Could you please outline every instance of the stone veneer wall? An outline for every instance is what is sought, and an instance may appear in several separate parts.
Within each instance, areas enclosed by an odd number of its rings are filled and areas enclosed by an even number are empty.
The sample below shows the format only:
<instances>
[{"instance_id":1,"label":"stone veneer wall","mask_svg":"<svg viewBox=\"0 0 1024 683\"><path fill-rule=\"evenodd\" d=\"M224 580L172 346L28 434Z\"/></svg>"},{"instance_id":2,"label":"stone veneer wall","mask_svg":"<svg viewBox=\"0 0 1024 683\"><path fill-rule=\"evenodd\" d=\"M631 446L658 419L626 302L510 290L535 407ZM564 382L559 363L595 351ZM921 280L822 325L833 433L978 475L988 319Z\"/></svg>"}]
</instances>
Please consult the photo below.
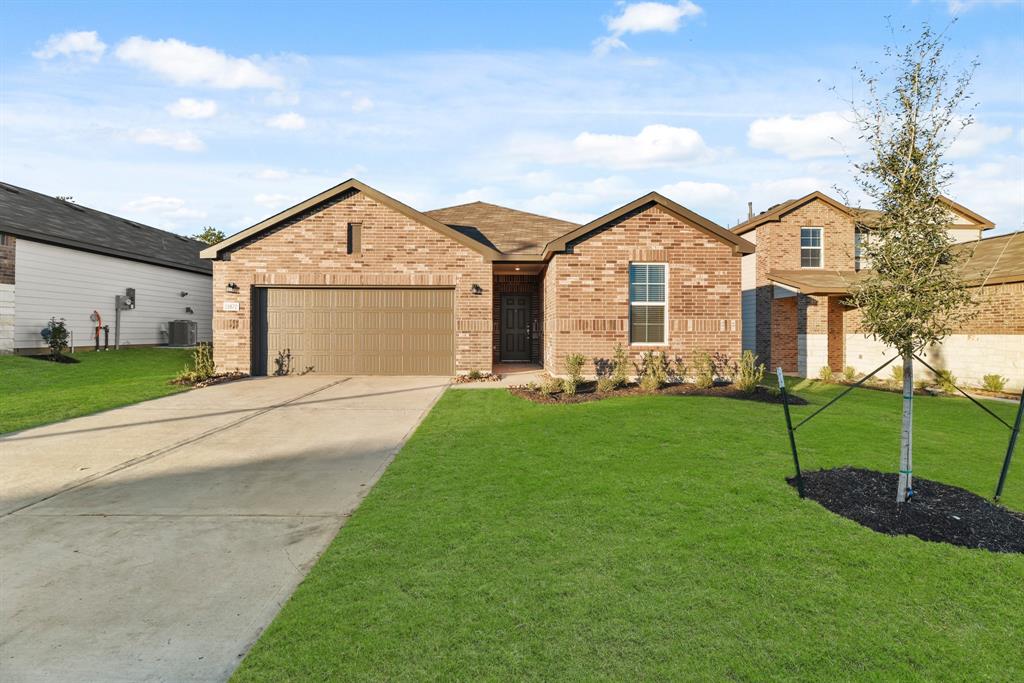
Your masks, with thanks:
<instances>
[{"instance_id":1,"label":"stone veneer wall","mask_svg":"<svg viewBox=\"0 0 1024 683\"><path fill-rule=\"evenodd\" d=\"M966 386L981 386L984 374L997 373L1009 379L1007 387L1018 392L1024 387L1024 305L1024 283L1012 283L987 286L976 290L977 316L971 321L963 325L941 343L927 349L923 355L930 364L939 369L949 369ZM844 316L845 327L846 363L861 372L869 372L893 355L895 351L864 335L860 327L860 312L856 309L848 309ZM915 376L930 377L931 373L919 364L915 364Z\"/></svg>"}]
</instances>

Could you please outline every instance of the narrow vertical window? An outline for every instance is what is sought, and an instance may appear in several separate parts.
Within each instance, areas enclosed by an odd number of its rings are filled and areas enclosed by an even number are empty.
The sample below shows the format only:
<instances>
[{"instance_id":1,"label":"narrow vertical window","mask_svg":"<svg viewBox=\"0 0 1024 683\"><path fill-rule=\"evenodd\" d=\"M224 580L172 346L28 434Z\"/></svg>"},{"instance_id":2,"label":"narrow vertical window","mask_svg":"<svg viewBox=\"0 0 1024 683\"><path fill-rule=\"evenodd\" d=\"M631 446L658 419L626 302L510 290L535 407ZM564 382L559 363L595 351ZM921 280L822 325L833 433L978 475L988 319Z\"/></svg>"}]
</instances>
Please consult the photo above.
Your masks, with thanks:
<instances>
[{"instance_id":1,"label":"narrow vertical window","mask_svg":"<svg viewBox=\"0 0 1024 683\"><path fill-rule=\"evenodd\" d=\"M347 254L359 254L361 251L361 233L362 223L349 223L347 227Z\"/></svg>"},{"instance_id":2,"label":"narrow vertical window","mask_svg":"<svg viewBox=\"0 0 1024 683\"><path fill-rule=\"evenodd\" d=\"M629 270L630 283L630 344L667 344L667 265L660 264L632 263Z\"/></svg>"},{"instance_id":3,"label":"narrow vertical window","mask_svg":"<svg viewBox=\"0 0 1024 683\"><path fill-rule=\"evenodd\" d=\"M818 227L803 227L800 234L801 258L801 268L821 268L823 264L822 228Z\"/></svg>"}]
</instances>

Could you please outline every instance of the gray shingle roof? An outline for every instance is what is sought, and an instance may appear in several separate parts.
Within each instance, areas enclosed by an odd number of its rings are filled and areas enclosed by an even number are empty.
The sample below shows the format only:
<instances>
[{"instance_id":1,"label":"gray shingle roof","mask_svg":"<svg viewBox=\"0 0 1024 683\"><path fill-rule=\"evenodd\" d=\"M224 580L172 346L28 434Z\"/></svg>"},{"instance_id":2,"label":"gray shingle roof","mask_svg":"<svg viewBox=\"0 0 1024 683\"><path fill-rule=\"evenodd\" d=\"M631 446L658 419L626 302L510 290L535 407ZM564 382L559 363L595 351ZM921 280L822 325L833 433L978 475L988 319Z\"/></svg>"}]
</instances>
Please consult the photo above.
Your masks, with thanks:
<instances>
[{"instance_id":1,"label":"gray shingle roof","mask_svg":"<svg viewBox=\"0 0 1024 683\"><path fill-rule=\"evenodd\" d=\"M90 252L184 270L208 274L213 271L210 261L200 259L199 253L206 245L198 241L9 184L0 182L0 231L24 238Z\"/></svg>"}]
</instances>

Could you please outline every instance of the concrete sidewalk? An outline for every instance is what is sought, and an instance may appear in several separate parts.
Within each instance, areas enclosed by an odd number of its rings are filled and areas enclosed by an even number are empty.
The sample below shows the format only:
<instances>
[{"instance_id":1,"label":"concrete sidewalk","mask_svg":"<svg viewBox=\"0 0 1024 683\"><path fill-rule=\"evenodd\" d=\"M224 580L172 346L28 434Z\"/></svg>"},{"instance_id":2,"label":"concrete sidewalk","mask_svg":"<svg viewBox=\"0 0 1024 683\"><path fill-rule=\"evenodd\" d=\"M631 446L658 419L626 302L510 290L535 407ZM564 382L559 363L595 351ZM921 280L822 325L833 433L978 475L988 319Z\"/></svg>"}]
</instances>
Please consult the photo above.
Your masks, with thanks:
<instances>
[{"instance_id":1,"label":"concrete sidewalk","mask_svg":"<svg viewBox=\"0 0 1024 683\"><path fill-rule=\"evenodd\" d=\"M255 379L207 388L10 435L0 441L0 681L216 681L225 680L447 385L446 378L345 378L311 376Z\"/></svg>"}]
</instances>

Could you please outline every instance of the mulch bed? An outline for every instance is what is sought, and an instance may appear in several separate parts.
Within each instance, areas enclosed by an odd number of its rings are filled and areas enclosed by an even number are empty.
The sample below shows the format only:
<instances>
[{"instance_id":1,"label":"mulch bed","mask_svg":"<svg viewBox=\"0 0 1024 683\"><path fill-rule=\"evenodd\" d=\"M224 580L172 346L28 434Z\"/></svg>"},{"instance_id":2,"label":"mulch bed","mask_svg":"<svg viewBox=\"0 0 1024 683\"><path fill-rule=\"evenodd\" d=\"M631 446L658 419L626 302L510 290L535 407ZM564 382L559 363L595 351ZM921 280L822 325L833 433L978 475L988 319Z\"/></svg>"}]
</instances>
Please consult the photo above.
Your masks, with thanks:
<instances>
[{"instance_id":1,"label":"mulch bed","mask_svg":"<svg viewBox=\"0 0 1024 683\"><path fill-rule=\"evenodd\" d=\"M806 496L818 502L827 509L873 530L890 535L911 535L926 541L941 542L969 548L1011 553L1024 553L1024 514L1009 510L961 488L919 478L913 480L914 495L909 502L899 505L895 501L899 475L851 467L809 472L803 474ZM795 487L795 478L787 478L788 483Z\"/></svg>"},{"instance_id":2,"label":"mulch bed","mask_svg":"<svg viewBox=\"0 0 1024 683\"><path fill-rule=\"evenodd\" d=\"M597 391L597 382L589 381L581 384L574 395L559 393L548 395L522 387L510 387L509 391L514 395L536 403L547 404L570 404L583 403L617 397L632 396L666 395L675 396L706 396L748 400L770 403L782 403L781 395L759 386L752 392L743 392L728 384L701 389L692 384L670 384L654 392L645 391L636 384L629 384L617 390L608 392ZM805 405L807 401L790 393L789 399L791 405Z\"/></svg>"}]
</instances>

